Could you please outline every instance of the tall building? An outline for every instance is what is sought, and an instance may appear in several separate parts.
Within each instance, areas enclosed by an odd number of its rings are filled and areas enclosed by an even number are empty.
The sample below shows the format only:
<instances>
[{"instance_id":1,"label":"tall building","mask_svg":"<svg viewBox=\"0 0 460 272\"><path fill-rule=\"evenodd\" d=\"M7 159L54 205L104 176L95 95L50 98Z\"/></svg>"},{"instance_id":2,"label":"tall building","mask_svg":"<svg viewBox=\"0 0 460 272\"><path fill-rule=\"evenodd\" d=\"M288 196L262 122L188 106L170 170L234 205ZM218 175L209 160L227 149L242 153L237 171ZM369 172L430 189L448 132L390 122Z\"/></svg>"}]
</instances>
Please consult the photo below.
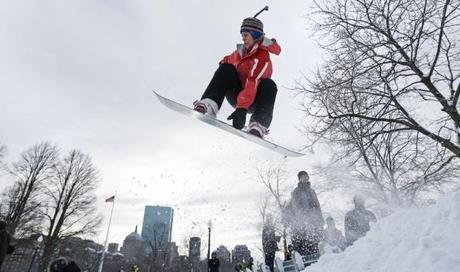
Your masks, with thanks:
<instances>
[{"instance_id":1,"label":"tall building","mask_svg":"<svg viewBox=\"0 0 460 272\"><path fill-rule=\"evenodd\" d=\"M163 251L168 250L169 245L171 241L174 211L171 207L153 206L145 206L142 232L142 236L145 241L145 247L148 252L155 250Z\"/></svg>"},{"instance_id":2,"label":"tall building","mask_svg":"<svg viewBox=\"0 0 460 272\"><path fill-rule=\"evenodd\" d=\"M234 249L232 251L232 259L233 263L236 263L241 262L244 260L248 260L251 255L251 253L247 246L245 245L236 245Z\"/></svg>"},{"instance_id":3,"label":"tall building","mask_svg":"<svg viewBox=\"0 0 460 272\"><path fill-rule=\"evenodd\" d=\"M189 259L193 261L200 260L201 244L201 239L198 237L191 237L189 243Z\"/></svg>"},{"instance_id":4,"label":"tall building","mask_svg":"<svg viewBox=\"0 0 460 272\"><path fill-rule=\"evenodd\" d=\"M221 245L214 251L216 253L217 257L220 261L221 262L225 262L230 263L231 261L231 254L230 252L225 246Z\"/></svg>"},{"instance_id":5,"label":"tall building","mask_svg":"<svg viewBox=\"0 0 460 272\"><path fill-rule=\"evenodd\" d=\"M191 237L189 241L189 256L188 256L191 263L192 267L190 271L197 272L195 271L200 271L201 264L200 261L201 243L201 239L198 237Z\"/></svg>"}]
</instances>

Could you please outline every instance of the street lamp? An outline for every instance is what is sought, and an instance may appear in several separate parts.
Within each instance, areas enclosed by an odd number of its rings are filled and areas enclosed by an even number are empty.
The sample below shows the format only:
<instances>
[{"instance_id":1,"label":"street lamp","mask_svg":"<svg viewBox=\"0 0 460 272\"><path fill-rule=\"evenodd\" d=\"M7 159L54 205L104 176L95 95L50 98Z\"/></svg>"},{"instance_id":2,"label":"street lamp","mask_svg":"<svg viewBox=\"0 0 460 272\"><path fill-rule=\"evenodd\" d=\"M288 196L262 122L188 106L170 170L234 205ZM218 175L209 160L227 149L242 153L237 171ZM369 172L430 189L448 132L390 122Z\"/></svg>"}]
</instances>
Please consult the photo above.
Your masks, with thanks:
<instances>
[{"instance_id":1,"label":"street lamp","mask_svg":"<svg viewBox=\"0 0 460 272\"><path fill-rule=\"evenodd\" d=\"M210 266L209 268L210 252L211 235L212 222L213 221L209 220L208 225L208 248L207 257L208 263L207 261L208 265L207 266L209 272L209 270Z\"/></svg>"},{"instance_id":2,"label":"street lamp","mask_svg":"<svg viewBox=\"0 0 460 272\"><path fill-rule=\"evenodd\" d=\"M34 253L33 254L32 259L29 266L28 271L29 272L31 271L34 261L38 252L40 248L40 244L41 244L43 240L43 236L41 235L39 235L35 243Z\"/></svg>"}]
</instances>

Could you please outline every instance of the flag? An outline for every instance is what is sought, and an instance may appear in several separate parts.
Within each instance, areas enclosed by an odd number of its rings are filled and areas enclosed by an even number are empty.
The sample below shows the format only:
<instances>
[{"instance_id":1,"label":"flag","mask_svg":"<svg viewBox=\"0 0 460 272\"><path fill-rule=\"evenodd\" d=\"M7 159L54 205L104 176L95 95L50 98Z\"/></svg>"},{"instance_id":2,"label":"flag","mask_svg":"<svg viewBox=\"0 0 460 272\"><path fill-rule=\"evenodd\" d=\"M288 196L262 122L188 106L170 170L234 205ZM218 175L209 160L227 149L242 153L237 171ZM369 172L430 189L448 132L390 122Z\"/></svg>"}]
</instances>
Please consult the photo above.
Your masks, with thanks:
<instances>
[{"instance_id":1,"label":"flag","mask_svg":"<svg viewBox=\"0 0 460 272\"><path fill-rule=\"evenodd\" d=\"M104 201L107 202L114 202L115 196L113 196L108 198Z\"/></svg>"}]
</instances>

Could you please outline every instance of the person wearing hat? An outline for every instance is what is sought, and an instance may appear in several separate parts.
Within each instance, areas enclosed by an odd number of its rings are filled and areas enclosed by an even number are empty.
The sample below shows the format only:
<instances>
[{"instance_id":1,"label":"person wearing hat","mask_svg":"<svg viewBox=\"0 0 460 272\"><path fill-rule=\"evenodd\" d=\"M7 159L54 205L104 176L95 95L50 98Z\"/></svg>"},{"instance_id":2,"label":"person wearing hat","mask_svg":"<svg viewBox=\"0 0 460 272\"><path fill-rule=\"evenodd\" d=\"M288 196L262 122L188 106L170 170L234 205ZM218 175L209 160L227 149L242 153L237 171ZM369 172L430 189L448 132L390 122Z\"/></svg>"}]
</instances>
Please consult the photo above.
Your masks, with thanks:
<instances>
[{"instance_id":1,"label":"person wearing hat","mask_svg":"<svg viewBox=\"0 0 460 272\"><path fill-rule=\"evenodd\" d=\"M370 222L374 222L377 220L375 214L365 208L365 200L361 195L356 195L353 200L355 207L353 210L347 212L345 216L344 226L345 228L345 236L348 246L352 246L355 241L364 236L370 229Z\"/></svg>"},{"instance_id":2,"label":"person wearing hat","mask_svg":"<svg viewBox=\"0 0 460 272\"><path fill-rule=\"evenodd\" d=\"M265 263L269 268L271 272L275 271L274 270L274 261L276 252L279 248L277 243L280 238L276 234L274 222L272 214L267 214L263 227L262 232L262 248L264 253L264 257Z\"/></svg>"},{"instance_id":3,"label":"person wearing hat","mask_svg":"<svg viewBox=\"0 0 460 272\"><path fill-rule=\"evenodd\" d=\"M324 231L324 241L332 247L333 249L332 251L336 253L342 251L344 251L346 247L346 241L344 236L343 236L341 231L336 228L334 219L333 218L329 216L330 217L326 218L326 222L327 226Z\"/></svg>"},{"instance_id":4,"label":"person wearing hat","mask_svg":"<svg viewBox=\"0 0 460 272\"><path fill-rule=\"evenodd\" d=\"M220 61L219 66L199 101L195 101L193 109L204 114L208 114L215 117L222 105L224 98L236 109L227 119L232 121L232 125L237 129L242 129L246 124L246 118L248 113L252 113L248 127L248 132L259 137L263 137L268 133L268 129L271 123L277 90L277 86L271 78L273 69L270 54L280 55L281 49L275 39L269 39L265 37L262 21L255 17L269 7L266 7L253 17L250 17L243 20L240 30L243 43L237 45L237 49L231 54L226 56Z\"/></svg>"},{"instance_id":5,"label":"person wearing hat","mask_svg":"<svg viewBox=\"0 0 460 272\"><path fill-rule=\"evenodd\" d=\"M220 262L218 258L217 257L217 253L215 252L213 252L211 256L211 259L208 260L208 272L219 272Z\"/></svg>"},{"instance_id":6,"label":"person wearing hat","mask_svg":"<svg viewBox=\"0 0 460 272\"><path fill-rule=\"evenodd\" d=\"M289 226L292 232L292 242L294 250L303 256L319 253L319 243L322 239L322 235L324 223L321 207L315 191L311 186L310 179L308 173L302 170L297 173L298 184L291 194L291 199L285 209L283 214L285 223Z\"/></svg>"}]
</instances>

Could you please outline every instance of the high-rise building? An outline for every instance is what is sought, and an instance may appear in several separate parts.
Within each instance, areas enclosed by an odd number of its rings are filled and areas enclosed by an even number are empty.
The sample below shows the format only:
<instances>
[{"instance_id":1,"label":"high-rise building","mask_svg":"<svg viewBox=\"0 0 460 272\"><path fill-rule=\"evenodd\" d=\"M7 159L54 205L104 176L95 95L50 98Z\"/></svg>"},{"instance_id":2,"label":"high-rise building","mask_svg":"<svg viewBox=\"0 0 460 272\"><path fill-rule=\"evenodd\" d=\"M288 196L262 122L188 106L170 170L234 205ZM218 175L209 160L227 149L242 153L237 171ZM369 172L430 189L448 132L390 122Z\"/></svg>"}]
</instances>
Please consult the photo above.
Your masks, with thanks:
<instances>
[{"instance_id":1,"label":"high-rise building","mask_svg":"<svg viewBox=\"0 0 460 272\"><path fill-rule=\"evenodd\" d=\"M171 207L153 206L145 206L142 232L142 236L146 242L145 247L148 252L155 250L163 251L168 250L169 245L171 241L172 233L173 219L174 211Z\"/></svg>"},{"instance_id":2,"label":"high-rise building","mask_svg":"<svg viewBox=\"0 0 460 272\"><path fill-rule=\"evenodd\" d=\"M248 260L251 255L251 253L247 246L245 245L236 245L234 249L232 251L232 259L233 263L241 262L244 260Z\"/></svg>"},{"instance_id":3,"label":"high-rise building","mask_svg":"<svg viewBox=\"0 0 460 272\"><path fill-rule=\"evenodd\" d=\"M230 252L225 246L221 245L214 251L216 253L217 257L220 261L221 262L225 262L230 263L231 261L231 254Z\"/></svg>"},{"instance_id":4,"label":"high-rise building","mask_svg":"<svg viewBox=\"0 0 460 272\"><path fill-rule=\"evenodd\" d=\"M198 237L191 237L189 243L189 259L193 261L200 260L201 244L201 239Z\"/></svg>"},{"instance_id":5,"label":"high-rise building","mask_svg":"<svg viewBox=\"0 0 460 272\"><path fill-rule=\"evenodd\" d=\"M195 271L200 271L200 266L201 239L198 237L191 237L189 241L189 259L192 265L192 269L189 271L197 272Z\"/></svg>"}]
</instances>

